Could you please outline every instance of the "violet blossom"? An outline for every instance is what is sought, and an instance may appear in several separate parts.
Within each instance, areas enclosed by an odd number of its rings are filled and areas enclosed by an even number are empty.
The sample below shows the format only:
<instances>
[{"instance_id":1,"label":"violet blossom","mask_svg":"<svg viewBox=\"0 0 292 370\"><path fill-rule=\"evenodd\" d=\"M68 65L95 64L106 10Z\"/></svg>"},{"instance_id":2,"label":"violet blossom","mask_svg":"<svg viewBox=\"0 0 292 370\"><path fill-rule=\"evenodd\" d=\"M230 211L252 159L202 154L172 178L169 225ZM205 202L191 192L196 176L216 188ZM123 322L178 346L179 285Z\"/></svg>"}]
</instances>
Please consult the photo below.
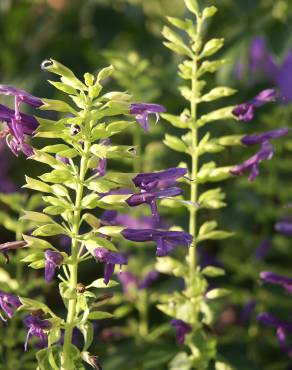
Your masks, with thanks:
<instances>
[{"instance_id":1,"label":"violet blossom","mask_svg":"<svg viewBox=\"0 0 292 370\"><path fill-rule=\"evenodd\" d=\"M241 121L247 122L252 120L254 116L254 113L255 109L264 105L269 102L272 102L276 100L277 94L275 90L273 89L266 89L261 92L254 98L253 99L246 103L241 104L234 108L232 113Z\"/></svg>"},{"instance_id":2,"label":"violet blossom","mask_svg":"<svg viewBox=\"0 0 292 370\"><path fill-rule=\"evenodd\" d=\"M25 141L25 136L27 135L32 136L34 132L38 126L38 122L34 117L20 112L19 108L21 103L25 103L34 107L38 108L43 104L42 100L30 94L25 91L18 89L12 86L4 85L0 85L0 93L7 95L14 96L15 100L15 109L10 109L0 103L0 120L6 122L8 130L5 134L7 137L7 143L12 151L16 156L21 150L26 156L31 156L33 153L32 149Z\"/></svg>"},{"instance_id":3,"label":"violet blossom","mask_svg":"<svg viewBox=\"0 0 292 370\"><path fill-rule=\"evenodd\" d=\"M64 258L62 254L58 252L49 250L46 250L45 253L45 279L47 283L51 282L54 276L56 268L60 266L61 266L62 262L63 262Z\"/></svg>"},{"instance_id":4,"label":"violet blossom","mask_svg":"<svg viewBox=\"0 0 292 370\"><path fill-rule=\"evenodd\" d=\"M134 289L143 290L148 288L158 279L159 273L155 270L151 270L145 275L143 279L140 279L136 276L130 272L126 271L119 274L119 279L123 287L124 293L128 295L130 295L131 292L134 287Z\"/></svg>"},{"instance_id":5,"label":"violet blossom","mask_svg":"<svg viewBox=\"0 0 292 370\"><path fill-rule=\"evenodd\" d=\"M192 331L192 327L188 324L186 323L182 320L177 319L173 319L170 323L175 328L176 332L176 338L178 343L182 345L183 343L184 345L185 337L186 335Z\"/></svg>"},{"instance_id":6,"label":"violet blossom","mask_svg":"<svg viewBox=\"0 0 292 370\"><path fill-rule=\"evenodd\" d=\"M25 325L28 329L28 331L25 343L25 351L27 351L27 347L30 337L34 336L39 338L42 345L42 346L47 347L48 341L48 336L46 332L52 328L52 324L49 320L42 319L38 316L30 315L24 319L24 323Z\"/></svg>"},{"instance_id":7,"label":"violet blossom","mask_svg":"<svg viewBox=\"0 0 292 370\"><path fill-rule=\"evenodd\" d=\"M255 254L255 259L256 261L260 261L264 259L270 250L272 245L271 240L267 239L265 239L261 241L259 245L256 249Z\"/></svg>"},{"instance_id":8,"label":"violet blossom","mask_svg":"<svg viewBox=\"0 0 292 370\"><path fill-rule=\"evenodd\" d=\"M292 223L287 221L281 221L277 223L276 223L275 227L276 231L277 231L282 234L286 236L292 236Z\"/></svg>"},{"instance_id":9,"label":"violet blossom","mask_svg":"<svg viewBox=\"0 0 292 370\"><path fill-rule=\"evenodd\" d=\"M161 257L168 255L172 250L179 246L184 246L189 247L192 241L192 236L186 232L180 231L163 231L152 229L134 229L126 228L121 233L124 238L131 241L138 242L143 242L152 241L156 243L156 256Z\"/></svg>"},{"instance_id":10,"label":"violet blossom","mask_svg":"<svg viewBox=\"0 0 292 370\"><path fill-rule=\"evenodd\" d=\"M116 265L120 265L120 267L127 264L127 258L121 254L119 253L110 251L105 248L99 247L101 248L98 248L94 249L94 257L95 257L97 261L105 263L104 278L104 283L107 285L114 272L115 266Z\"/></svg>"},{"instance_id":11,"label":"violet blossom","mask_svg":"<svg viewBox=\"0 0 292 370\"><path fill-rule=\"evenodd\" d=\"M270 160L273 156L273 148L268 141L266 141L261 144L261 148L260 149L257 153L247 160L245 161L241 164L234 167L230 170L230 173L237 176L239 175L243 175L244 173L250 171L249 178L248 178L250 182L254 181L259 174L259 165L262 161L266 160Z\"/></svg>"},{"instance_id":12,"label":"violet blossom","mask_svg":"<svg viewBox=\"0 0 292 370\"><path fill-rule=\"evenodd\" d=\"M112 210L107 210L102 214L101 219L101 224L102 226L109 225L115 226L116 225L122 226L134 229L153 228L155 227L156 223L153 219L152 217L147 217L135 218L127 214L121 214L116 211Z\"/></svg>"},{"instance_id":13,"label":"violet blossom","mask_svg":"<svg viewBox=\"0 0 292 370\"><path fill-rule=\"evenodd\" d=\"M139 124L146 132L149 131L149 115L151 114L155 114L156 116L156 123L158 122L160 117L160 113L162 113L166 111L166 109L162 106L157 104L143 103L132 103L130 107L130 114L135 115L136 119Z\"/></svg>"},{"instance_id":14,"label":"violet blossom","mask_svg":"<svg viewBox=\"0 0 292 370\"><path fill-rule=\"evenodd\" d=\"M24 241L11 241L13 242L8 242L1 244L0 245L0 252L3 253L4 256L6 260L6 263L9 263L9 259L8 252L12 250L16 250L21 248L26 247L27 243Z\"/></svg>"},{"instance_id":15,"label":"violet blossom","mask_svg":"<svg viewBox=\"0 0 292 370\"><path fill-rule=\"evenodd\" d=\"M282 350L287 353L289 357L292 357L292 347L287 344L287 339L286 337L288 333L292 333L292 323L291 323L281 320L269 313L261 313L257 316L257 320L264 325L276 328L276 333L279 344Z\"/></svg>"},{"instance_id":16,"label":"violet blossom","mask_svg":"<svg viewBox=\"0 0 292 370\"><path fill-rule=\"evenodd\" d=\"M280 285L285 288L287 292L291 294L292 292L292 278L291 278L281 275L272 272L264 271L260 273L260 277L262 281L266 283L270 283Z\"/></svg>"},{"instance_id":17,"label":"violet blossom","mask_svg":"<svg viewBox=\"0 0 292 370\"><path fill-rule=\"evenodd\" d=\"M278 129L277 129L258 134L247 135L245 136L241 139L241 143L247 146L250 146L264 143L266 141L270 141L268 140L279 138L288 134L290 130L289 128L280 128Z\"/></svg>"},{"instance_id":18,"label":"violet blossom","mask_svg":"<svg viewBox=\"0 0 292 370\"><path fill-rule=\"evenodd\" d=\"M21 306L21 303L18 297L12 294L1 291L0 292L0 307L10 319L12 318L15 309L16 309ZM6 319L0 313L0 319L3 319L1 320L6 321Z\"/></svg>"}]
</instances>

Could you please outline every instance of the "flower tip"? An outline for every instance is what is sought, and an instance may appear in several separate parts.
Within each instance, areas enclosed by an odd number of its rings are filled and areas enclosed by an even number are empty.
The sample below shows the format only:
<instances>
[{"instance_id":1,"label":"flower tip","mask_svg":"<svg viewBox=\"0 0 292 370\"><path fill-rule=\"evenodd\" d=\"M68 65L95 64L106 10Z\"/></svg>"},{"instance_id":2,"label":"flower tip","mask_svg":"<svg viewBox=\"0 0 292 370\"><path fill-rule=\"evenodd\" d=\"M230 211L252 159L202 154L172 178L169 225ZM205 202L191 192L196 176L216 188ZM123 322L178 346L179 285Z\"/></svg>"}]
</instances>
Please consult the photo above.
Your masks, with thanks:
<instances>
[{"instance_id":1,"label":"flower tip","mask_svg":"<svg viewBox=\"0 0 292 370\"><path fill-rule=\"evenodd\" d=\"M49 67L52 67L53 65L53 61L50 59L46 59L48 60L44 60L41 64L41 68L43 71L47 71Z\"/></svg>"}]
</instances>

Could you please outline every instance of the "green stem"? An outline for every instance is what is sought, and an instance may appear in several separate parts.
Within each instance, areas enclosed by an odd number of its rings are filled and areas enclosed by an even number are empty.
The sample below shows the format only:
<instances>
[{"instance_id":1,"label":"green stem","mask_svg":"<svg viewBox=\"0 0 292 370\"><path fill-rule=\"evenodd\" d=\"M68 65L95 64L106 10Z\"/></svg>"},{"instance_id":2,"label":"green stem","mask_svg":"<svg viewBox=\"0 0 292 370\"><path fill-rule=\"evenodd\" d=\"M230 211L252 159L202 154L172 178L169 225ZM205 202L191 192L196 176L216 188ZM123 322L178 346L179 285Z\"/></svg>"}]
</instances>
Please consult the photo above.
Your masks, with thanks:
<instances>
[{"instance_id":1,"label":"green stem","mask_svg":"<svg viewBox=\"0 0 292 370\"><path fill-rule=\"evenodd\" d=\"M139 292L137 308L139 313L139 331L140 337L144 339L145 341L145 337L149 334L148 313L148 299L147 292L146 290L142 290Z\"/></svg>"},{"instance_id":2,"label":"green stem","mask_svg":"<svg viewBox=\"0 0 292 370\"><path fill-rule=\"evenodd\" d=\"M80 224L81 214L81 207L84 190L84 184L83 184L88 168L88 156L90 148L90 143L85 141L84 148L84 154L81 159L80 166L79 179L78 177L79 182L76 190L75 209L73 216L73 225L72 230L73 236L72 240L71 257L71 263L69 266L70 276L69 285L72 290L76 290L78 281L78 237ZM77 298L75 297L69 300L64 339L63 356L63 370L73 370L71 357L70 354L70 348L72 340L72 334L74 326L74 322L76 317L76 310Z\"/></svg>"},{"instance_id":3,"label":"green stem","mask_svg":"<svg viewBox=\"0 0 292 370\"><path fill-rule=\"evenodd\" d=\"M134 128L133 137L133 145L135 146L136 152L136 156L134 161L133 162L134 171L135 173L139 173L142 172L142 166L143 166L142 162L142 158L141 154L142 150L142 136L140 131L140 127L136 127Z\"/></svg>"}]
</instances>

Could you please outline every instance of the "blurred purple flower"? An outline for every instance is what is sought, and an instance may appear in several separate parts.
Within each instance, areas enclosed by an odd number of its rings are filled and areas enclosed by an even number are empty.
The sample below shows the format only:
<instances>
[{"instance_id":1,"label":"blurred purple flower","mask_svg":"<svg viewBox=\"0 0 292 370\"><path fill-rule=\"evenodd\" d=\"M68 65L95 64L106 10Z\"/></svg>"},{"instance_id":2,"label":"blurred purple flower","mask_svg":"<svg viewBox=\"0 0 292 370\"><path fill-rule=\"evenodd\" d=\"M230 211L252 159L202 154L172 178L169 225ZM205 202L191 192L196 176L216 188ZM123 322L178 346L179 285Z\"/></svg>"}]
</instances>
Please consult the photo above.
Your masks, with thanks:
<instances>
[{"instance_id":1,"label":"blurred purple flower","mask_svg":"<svg viewBox=\"0 0 292 370\"><path fill-rule=\"evenodd\" d=\"M230 173L237 176L239 175L243 175L245 172L250 171L249 178L248 178L250 182L254 181L259 174L259 168L258 168L260 163L265 160L270 160L273 156L273 148L268 141L266 141L262 143L261 148L256 154L249 159L245 161L241 164L234 167L230 170Z\"/></svg>"},{"instance_id":2,"label":"blurred purple flower","mask_svg":"<svg viewBox=\"0 0 292 370\"><path fill-rule=\"evenodd\" d=\"M256 261L260 261L264 259L268 253L271 248L272 245L271 240L267 239L265 239L261 241L259 245L256 249L255 254L255 259Z\"/></svg>"},{"instance_id":3,"label":"blurred purple flower","mask_svg":"<svg viewBox=\"0 0 292 370\"><path fill-rule=\"evenodd\" d=\"M243 306L240 315L240 319L241 323L246 324L248 324L251 320L253 314L255 310L256 305L256 301L254 300L250 300Z\"/></svg>"},{"instance_id":4,"label":"blurred purple flower","mask_svg":"<svg viewBox=\"0 0 292 370\"><path fill-rule=\"evenodd\" d=\"M197 249L197 250L199 257L199 264L201 268L202 269L208 266L224 267L223 266L223 264L216 255L207 251L206 251L204 247L199 246Z\"/></svg>"},{"instance_id":5,"label":"blurred purple flower","mask_svg":"<svg viewBox=\"0 0 292 370\"><path fill-rule=\"evenodd\" d=\"M262 106L269 102L272 102L276 100L277 94L275 90L271 89L266 89L261 92L254 98L250 101L246 103L241 104L234 108L232 113L241 121L247 122L252 120L254 116L255 107L256 108L260 107Z\"/></svg>"},{"instance_id":6,"label":"blurred purple flower","mask_svg":"<svg viewBox=\"0 0 292 370\"><path fill-rule=\"evenodd\" d=\"M24 241L14 241L12 242L8 242L1 244L0 245L0 252L3 253L4 256L6 260L6 263L9 263L9 259L8 252L12 250L16 250L24 247L28 244Z\"/></svg>"},{"instance_id":7,"label":"blurred purple flower","mask_svg":"<svg viewBox=\"0 0 292 370\"><path fill-rule=\"evenodd\" d=\"M0 85L0 94L8 95L10 96L14 96L15 100L15 109L16 115L19 115L19 107L21 103L24 103L34 107L38 108L43 105L43 103L41 99L32 95L29 93L25 91L9 85Z\"/></svg>"},{"instance_id":8,"label":"blurred purple flower","mask_svg":"<svg viewBox=\"0 0 292 370\"><path fill-rule=\"evenodd\" d=\"M123 272L119 274L119 279L123 287L124 293L128 295L131 295L132 288L142 290L149 288L158 278L159 274L156 270L151 270L146 274L142 280L130 272Z\"/></svg>"},{"instance_id":9,"label":"blurred purple flower","mask_svg":"<svg viewBox=\"0 0 292 370\"><path fill-rule=\"evenodd\" d=\"M121 233L125 239L136 242L143 242L152 241L156 243L156 256L161 257L168 255L172 250L179 246L185 246L189 247L192 241L192 236L186 232L180 231L163 231L152 229L124 229Z\"/></svg>"},{"instance_id":10,"label":"blurred purple flower","mask_svg":"<svg viewBox=\"0 0 292 370\"><path fill-rule=\"evenodd\" d=\"M266 271L264 271L260 273L260 277L262 281L266 283L270 283L280 285L285 288L287 292L291 294L292 292L292 278L287 277L282 275L279 275L275 273Z\"/></svg>"},{"instance_id":11,"label":"blurred purple flower","mask_svg":"<svg viewBox=\"0 0 292 370\"><path fill-rule=\"evenodd\" d=\"M4 291L0 291L0 307L11 320L12 317L15 309L16 309L21 306L21 303L18 297L12 294L3 292ZM2 319L3 321L7 321L6 320L2 315L0 312L0 319Z\"/></svg>"},{"instance_id":12,"label":"blurred purple flower","mask_svg":"<svg viewBox=\"0 0 292 370\"><path fill-rule=\"evenodd\" d=\"M286 236L292 236L292 223L291 223L287 221L282 221L277 223L276 223L275 227L276 231L277 231L282 234Z\"/></svg>"},{"instance_id":13,"label":"blurred purple flower","mask_svg":"<svg viewBox=\"0 0 292 370\"><path fill-rule=\"evenodd\" d=\"M260 144L261 144L272 139L281 138L279 137L285 136L289 133L290 129L288 128L280 128L275 130L264 132L264 133L249 135L244 136L241 140L242 144L249 146Z\"/></svg>"},{"instance_id":14,"label":"blurred purple flower","mask_svg":"<svg viewBox=\"0 0 292 370\"><path fill-rule=\"evenodd\" d=\"M52 324L50 321L41 319L39 316L35 316L31 315L24 319L24 323L25 325L28 329L28 331L25 343L25 351L27 351L27 347L30 337L34 336L39 338L43 346L47 346L48 340L48 336L46 332L47 331L52 328Z\"/></svg>"},{"instance_id":15,"label":"blurred purple flower","mask_svg":"<svg viewBox=\"0 0 292 370\"><path fill-rule=\"evenodd\" d=\"M127 264L127 258L121 254L116 252L112 252L104 248L97 248L95 249L94 250L94 255L97 261L105 263L104 279L104 283L107 285L110 279L114 272L115 265L120 265L120 267Z\"/></svg>"},{"instance_id":16,"label":"blurred purple flower","mask_svg":"<svg viewBox=\"0 0 292 370\"><path fill-rule=\"evenodd\" d=\"M292 101L292 51L290 51L287 55L283 62L281 66L279 66L274 74L274 78L273 78L275 82L278 86L281 92L282 98L283 96L283 101L284 103L288 103Z\"/></svg>"},{"instance_id":17,"label":"blurred purple flower","mask_svg":"<svg viewBox=\"0 0 292 370\"><path fill-rule=\"evenodd\" d=\"M131 215L125 214L119 214L118 212L111 210L107 210L102 214L101 221L102 225L116 225L123 226L134 229L153 228L155 227L156 223L153 219L152 217L143 217L138 219L130 216Z\"/></svg>"},{"instance_id":18,"label":"blurred purple flower","mask_svg":"<svg viewBox=\"0 0 292 370\"><path fill-rule=\"evenodd\" d=\"M257 316L257 320L261 323L267 326L274 327L276 328L276 332L278 341L281 348L284 352L288 354L289 357L292 357L292 347L287 344L286 337L288 333L292 333L292 323L286 322L282 320L281 320L269 313L261 313Z\"/></svg>"},{"instance_id":19,"label":"blurred purple flower","mask_svg":"<svg viewBox=\"0 0 292 370\"><path fill-rule=\"evenodd\" d=\"M157 188L162 189L167 188L175 184L176 180L186 175L188 169L184 168L169 168L169 169L157 172L149 173L141 173L136 176L133 180L134 185L146 191L150 191Z\"/></svg>"},{"instance_id":20,"label":"blurred purple flower","mask_svg":"<svg viewBox=\"0 0 292 370\"><path fill-rule=\"evenodd\" d=\"M58 155L56 155L56 159L67 165L68 164L70 163L69 158L60 156Z\"/></svg>"},{"instance_id":21,"label":"blurred purple flower","mask_svg":"<svg viewBox=\"0 0 292 370\"><path fill-rule=\"evenodd\" d=\"M135 115L136 119L139 124L146 132L149 131L149 115L151 114L155 114L156 116L156 123L158 122L160 117L159 118L160 113L162 113L166 111L166 109L162 106L157 104L141 103L132 103L130 107L130 114Z\"/></svg>"},{"instance_id":22,"label":"blurred purple flower","mask_svg":"<svg viewBox=\"0 0 292 370\"><path fill-rule=\"evenodd\" d=\"M49 250L46 250L45 253L45 279L47 283L51 282L54 276L56 268L60 266L61 266L62 262L63 262L64 258L62 254L58 252Z\"/></svg>"},{"instance_id":23,"label":"blurred purple flower","mask_svg":"<svg viewBox=\"0 0 292 370\"><path fill-rule=\"evenodd\" d=\"M256 37L252 39L250 50L250 68L253 73L258 71L262 71L269 76L275 75L277 67L272 57L268 50L265 39L262 37Z\"/></svg>"},{"instance_id":24,"label":"blurred purple flower","mask_svg":"<svg viewBox=\"0 0 292 370\"><path fill-rule=\"evenodd\" d=\"M185 337L186 335L192 331L192 327L188 324L181 320L177 319L173 319L170 323L175 328L176 332L176 338L178 343L182 345L183 343L184 345Z\"/></svg>"}]
</instances>

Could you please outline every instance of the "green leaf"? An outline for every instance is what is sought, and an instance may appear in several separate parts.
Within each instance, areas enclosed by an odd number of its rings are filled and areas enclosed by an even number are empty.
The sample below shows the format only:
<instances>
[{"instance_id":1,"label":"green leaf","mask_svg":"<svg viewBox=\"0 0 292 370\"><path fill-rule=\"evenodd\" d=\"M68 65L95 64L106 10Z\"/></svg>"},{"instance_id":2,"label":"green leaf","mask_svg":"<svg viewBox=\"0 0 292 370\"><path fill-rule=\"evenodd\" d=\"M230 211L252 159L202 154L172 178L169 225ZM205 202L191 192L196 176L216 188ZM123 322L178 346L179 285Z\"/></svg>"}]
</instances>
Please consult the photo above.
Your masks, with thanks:
<instances>
[{"instance_id":1,"label":"green leaf","mask_svg":"<svg viewBox=\"0 0 292 370\"><path fill-rule=\"evenodd\" d=\"M224 276L225 274L225 273L224 269L218 267L212 266L207 266L202 270L202 274L208 277L213 277Z\"/></svg>"},{"instance_id":2,"label":"green leaf","mask_svg":"<svg viewBox=\"0 0 292 370\"><path fill-rule=\"evenodd\" d=\"M94 84L95 76L87 72L87 73L84 74L84 80L86 85L88 86L92 86Z\"/></svg>"},{"instance_id":3,"label":"green leaf","mask_svg":"<svg viewBox=\"0 0 292 370\"><path fill-rule=\"evenodd\" d=\"M34 249L43 249L41 250L48 249L53 249L53 247L50 243L45 240L30 236L24 235L23 234L23 239L26 241L27 245L27 247Z\"/></svg>"},{"instance_id":4,"label":"green leaf","mask_svg":"<svg viewBox=\"0 0 292 370\"><path fill-rule=\"evenodd\" d=\"M65 197L69 197L69 193L67 189L63 186L59 184L54 184L56 185L51 186L51 188L54 194L58 196Z\"/></svg>"},{"instance_id":5,"label":"green leaf","mask_svg":"<svg viewBox=\"0 0 292 370\"><path fill-rule=\"evenodd\" d=\"M190 124L190 119L185 119L185 117L183 116L177 116L163 113L162 115L161 113L161 117L169 122L175 127L185 129L185 128L189 128Z\"/></svg>"},{"instance_id":6,"label":"green leaf","mask_svg":"<svg viewBox=\"0 0 292 370\"><path fill-rule=\"evenodd\" d=\"M158 271L162 273L167 274L173 275L177 277L182 277L186 275L187 271L187 267L179 261L171 257L167 256L165 257L161 257L156 261L155 268Z\"/></svg>"},{"instance_id":7,"label":"green leaf","mask_svg":"<svg viewBox=\"0 0 292 370\"><path fill-rule=\"evenodd\" d=\"M205 58L214 54L220 49L223 47L224 43L224 39L222 38L220 39L213 39L207 42L204 47L201 53L200 58Z\"/></svg>"},{"instance_id":8,"label":"green leaf","mask_svg":"<svg viewBox=\"0 0 292 370\"><path fill-rule=\"evenodd\" d=\"M59 100L47 99L42 99L43 104L44 103L40 108L42 110L55 110L53 111L68 113L77 114L76 110L74 109L68 104L63 101Z\"/></svg>"},{"instance_id":9,"label":"green leaf","mask_svg":"<svg viewBox=\"0 0 292 370\"><path fill-rule=\"evenodd\" d=\"M166 26L164 26L162 31L162 35L173 44L183 49L188 50L189 50L187 46L184 43L180 36L177 35L176 32L175 32L168 27Z\"/></svg>"},{"instance_id":10,"label":"green leaf","mask_svg":"<svg viewBox=\"0 0 292 370\"><path fill-rule=\"evenodd\" d=\"M232 113L232 112L234 108L233 106L229 106L231 107L227 107L216 110L208 114L201 116L197 123L199 127L200 127L209 122L220 120L231 119L235 118L234 117Z\"/></svg>"},{"instance_id":11,"label":"green leaf","mask_svg":"<svg viewBox=\"0 0 292 370\"><path fill-rule=\"evenodd\" d=\"M169 370L191 370L192 368L192 362L187 353L185 352L180 352L176 354L176 355L170 363L169 366Z\"/></svg>"},{"instance_id":12,"label":"green leaf","mask_svg":"<svg viewBox=\"0 0 292 370\"><path fill-rule=\"evenodd\" d=\"M234 368L227 364L220 361L221 362L216 361L215 365L215 369L218 370L234 370Z\"/></svg>"},{"instance_id":13,"label":"green leaf","mask_svg":"<svg viewBox=\"0 0 292 370\"><path fill-rule=\"evenodd\" d=\"M188 10L197 15L199 11L199 8L197 0L184 0L185 4L188 9Z\"/></svg>"},{"instance_id":14,"label":"green leaf","mask_svg":"<svg viewBox=\"0 0 292 370\"><path fill-rule=\"evenodd\" d=\"M37 236L51 236L65 233L65 231L60 225L53 223L55 224L50 224L44 225L39 227L33 231L32 235Z\"/></svg>"},{"instance_id":15,"label":"green leaf","mask_svg":"<svg viewBox=\"0 0 292 370\"><path fill-rule=\"evenodd\" d=\"M130 194L115 194L113 195L108 195L103 197L99 202L99 204L110 205L118 206L122 206L126 207L127 205L125 201L130 197Z\"/></svg>"},{"instance_id":16,"label":"green leaf","mask_svg":"<svg viewBox=\"0 0 292 370\"><path fill-rule=\"evenodd\" d=\"M65 300L75 299L77 295L76 289L70 287L67 283L63 282L62 281L59 285L59 289L61 297Z\"/></svg>"},{"instance_id":17,"label":"green leaf","mask_svg":"<svg viewBox=\"0 0 292 370\"><path fill-rule=\"evenodd\" d=\"M98 203L99 197L99 196L95 194L91 194L86 196L85 196L82 201L82 208L85 209L91 209L96 208Z\"/></svg>"},{"instance_id":18,"label":"green leaf","mask_svg":"<svg viewBox=\"0 0 292 370\"><path fill-rule=\"evenodd\" d=\"M212 7L207 7L203 10L202 15L203 20L204 20L210 17L213 17L216 13L218 9L214 6L210 6Z\"/></svg>"},{"instance_id":19,"label":"green leaf","mask_svg":"<svg viewBox=\"0 0 292 370\"><path fill-rule=\"evenodd\" d=\"M66 211L66 208L65 208L61 206L49 206L45 208L44 207L43 212L51 215L60 215Z\"/></svg>"},{"instance_id":20,"label":"green leaf","mask_svg":"<svg viewBox=\"0 0 292 370\"><path fill-rule=\"evenodd\" d=\"M90 253L94 255L93 250L94 252L94 249L102 247L112 251L117 251L117 249L114 245L113 243L106 239L101 237L99 237L89 236L91 237L85 240L84 241L85 247L87 248Z\"/></svg>"},{"instance_id":21,"label":"green leaf","mask_svg":"<svg viewBox=\"0 0 292 370\"><path fill-rule=\"evenodd\" d=\"M101 279L94 280L87 288L92 288L90 287L97 288L103 288L103 289L115 287L115 286L119 285L119 283L113 280L110 280L108 284L106 285L103 278L99 278Z\"/></svg>"},{"instance_id":22,"label":"green leaf","mask_svg":"<svg viewBox=\"0 0 292 370\"><path fill-rule=\"evenodd\" d=\"M220 240L228 238L234 236L234 233L221 230L215 230L198 236L197 241L198 243L203 241L206 240Z\"/></svg>"},{"instance_id":23,"label":"green leaf","mask_svg":"<svg viewBox=\"0 0 292 370\"><path fill-rule=\"evenodd\" d=\"M220 59L222 60L208 61L204 61L200 67L197 73L197 77L199 77L203 75L205 73L213 73L215 72L227 63L227 60L225 59Z\"/></svg>"},{"instance_id":24,"label":"green leaf","mask_svg":"<svg viewBox=\"0 0 292 370\"><path fill-rule=\"evenodd\" d=\"M206 298L209 299L215 299L225 297L225 296L230 294L230 291L226 289L220 288L216 289L214 289L206 293Z\"/></svg>"},{"instance_id":25,"label":"green leaf","mask_svg":"<svg viewBox=\"0 0 292 370\"><path fill-rule=\"evenodd\" d=\"M87 318L90 320L100 320L104 319L111 318L114 316L110 313L101 311L94 311L90 312Z\"/></svg>"},{"instance_id":26,"label":"green leaf","mask_svg":"<svg viewBox=\"0 0 292 370\"><path fill-rule=\"evenodd\" d=\"M215 189L209 190L201 194L198 200L199 204L201 208L218 209L225 206L227 205L223 201L225 198L225 194L221 191L220 187Z\"/></svg>"},{"instance_id":27,"label":"green leaf","mask_svg":"<svg viewBox=\"0 0 292 370\"><path fill-rule=\"evenodd\" d=\"M82 221L84 221L94 229L98 229L100 226L100 219L99 219L93 215L88 213L87 213L82 216Z\"/></svg>"},{"instance_id":28,"label":"green leaf","mask_svg":"<svg viewBox=\"0 0 292 370\"><path fill-rule=\"evenodd\" d=\"M122 226L103 226L98 229L98 232L104 235L113 236L118 235L126 228Z\"/></svg>"},{"instance_id":29,"label":"green leaf","mask_svg":"<svg viewBox=\"0 0 292 370\"><path fill-rule=\"evenodd\" d=\"M106 78L110 76L111 76L114 71L114 68L111 64L109 67L104 68L100 71L99 72L97 76L97 80L98 82L105 79Z\"/></svg>"},{"instance_id":30,"label":"green leaf","mask_svg":"<svg viewBox=\"0 0 292 370\"><path fill-rule=\"evenodd\" d=\"M206 221L200 228L198 234L199 237L204 235L212 231L217 228L218 224L217 221Z\"/></svg>"},{"instance_id":31,"label":"green leaf","mask_svg":"<svg viewBox=\"0 0 292 370\"><path fill-rule=\"evenodd\" d=\"M183 152L186 153L188 149L186 145L183 141L176 137L168 134L167 135L166 133L165 138L163 141L164 144L174 150L179 152Z\"/></svg>"},{"instance_id":32,"label":"green leaf","mask_svg":"<svg viewBox=\"0 0 292 370\"><path fill-rule=\"evenodd\" d=\"M61 82L59 82L48 80L49 83L59 90L68 94L75 94L78 92L74 89L76 88L71 87L71 86Z\"/></svg>"},{"instance_id":33,"label":"green leaf","mask_svg":"<svg viewBox=\"0 0 292 370\"><path fill-rule=\"evenodd\" d=\"M41 259L31 262L28 266L34 269L43 269L45 266L45 262L44 258L41 258Z\"/></svg>"},{"instance_id":34,"label":"green leaf","mask_svg":"<svg viewBox=\"0 0 292 370\"><path fill-rule=\"evenodd\" d=\"M90 322L85 322L87 323L80 324L78 325L78 329L82 332L84 339L83 351L85 351L89 348L93 341L94 337L94 328L92 323Z\"/></svg>"},{"instance_id":35,"label":"green leaf","mask_svg":"<svg viewBox=\"0 0 292 370\"><path fill-rule=\"evenodd\" d=\"M28 263L36 261L42 259L40 258L44 258L44 253L42 252L33 252L35 253L30 253L25 257L21 259L21 262L26 263Z\"/></svg>"},{"instance_id":36,"label":"green leaf","mask_svg":"<svg viewBox=\"0 0 292 370\"><path fill-rule=\"evenodd\" d=\"M34 179L27 176L25 176L26 183L23 187L23 188L27 188L38 191L47 193L51 193L52 191L51 187L47 184L39 180Z\"/></svg>"},{"instance_id":37,"label":"green leaf","mask_svg":"<svg viewBox=\"0 0 292 370\"><path fill-rule=\"evenodd\" d=\"M67 170L53 170L52 172L46 173L39 177L45 182L58 183L62 183L68 180L71 180L72 178L72 177L71 173Z\"/></svg>"},{"instance_id":38,"label":"green leaf","mask_svg":"<svg viewBox=\"0 0 292 370\"><path fill-rule=\"evenodd\" d=\"M43 147L40 151L42 152L51 153L55 154L59 152L71 148L67 145L63 144L54 144L56 145L51 145Z\"/></svg>"},{"instance_id":39,"label":"green leaf","mask_svg":"<svg viewBox=\"0 0 292 370\"><path fill-rule=\"evenodd\" d=\"M202 96L200 99L203 102L208 102L216 100L220 98L227 97L232 95L237 91L228 87L217 87L213 89L208 93Z\"/></svg>"},{"instance_id":40,"label":"green leaf","mask_svg":"<svg viewBox=\"0 0 292 370\"><path fill-rule=\"evenodd\" d=\"M41 310L46 314L51 312L50 308L45 304L41 302L31 299L23 297L19 297L19 299L22 305L18 308L19 311L22 310L32 311Z\"/></svg>"},{"instance_id":41,"label":"green leaf","mask_svg":"<svg viewBox=\"0 0 292 370\"><path fill-rule=\"evenodd\" d=\"M47 223L49 223L53 221L51 218L43 213L31 211L24 211L25 213L24 215L20 217L20 220L27 220L35 222L38 224Z\"/></svg>"},{"instance_id":42,"label":"green leaf","mask_svg":"<svg viewBox=\"0 0 292 370\"><path fill-rule=\"evenodd\" d=\"M218 138L218 142L220 145L227 146L236 146L243 145L241 142L241 141L244 136L245 135L228 135L230 136L225 136Z\"/></svg>"},{"instance_id":43,"label":"green leaf","mask_svg":"<svg viewBox=\"0 0 292 370\"><path fill-rule=\"evenodd\" d=\"M191 57L193 56L192 52L188 47L184 45L185 46L178 45L171 42L163 42L164 45L171 50L180 55L183 55Z\"/></svg>"},{"instance_id":44,"label":"green leaf","mask_svg":"<svg viewBox=\"0 0 292 370\"><path fill-rule=\"evenodd\" d=\"M47 153L43 152L39 150L34 149L34 155L28 158L48 165L52 167L53 168L64 171L65 169L66 171L67 167L64 163Z\"/></svg>"},{"instance_id":45,"label":"green leaf","mask_svg":"<svg viewBox=\"0 0 292 370\"><path fill-rule=\"evenodd\" d=\"M118 121L110 123L106 127L106 131L110 133L110 135L113 135L118 133L126 129L135 124L134 121L128 122L130 121Z\"/></svg>"},{"instance_id":46,"label":"green leaf","mask_svg":"<svg viewBox=\"0 0 292 370\"><path fill-rule=\"evenodd\" d=\"M222 181L231 177L232 176L230 172L233 166L219 167L216 168L216 164L214 162L210 162L203 165L199 171L197 177L197 181L200 183L213 182Z\"/></svg>"}]
</instances>

